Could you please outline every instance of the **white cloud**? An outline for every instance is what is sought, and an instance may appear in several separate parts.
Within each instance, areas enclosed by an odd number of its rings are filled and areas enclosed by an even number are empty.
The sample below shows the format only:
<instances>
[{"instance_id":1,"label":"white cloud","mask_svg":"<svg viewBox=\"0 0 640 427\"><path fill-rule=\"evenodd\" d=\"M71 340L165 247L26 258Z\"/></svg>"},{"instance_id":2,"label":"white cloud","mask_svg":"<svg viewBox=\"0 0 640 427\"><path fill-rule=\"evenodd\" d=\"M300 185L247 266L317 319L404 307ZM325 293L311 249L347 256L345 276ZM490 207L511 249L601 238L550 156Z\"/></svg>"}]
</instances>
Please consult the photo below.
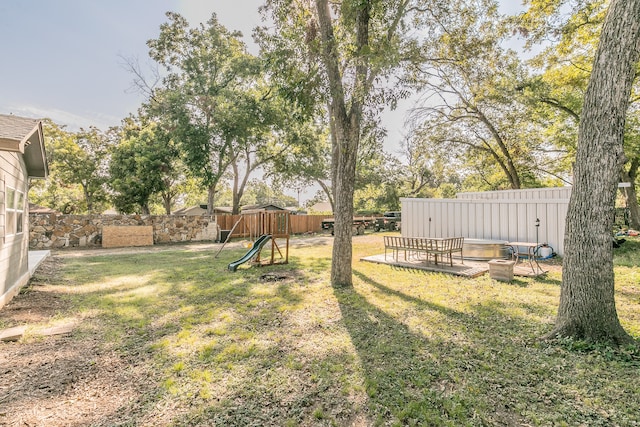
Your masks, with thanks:
<instances>
[{"instance_id":1,"label":"white cloud","mask_svg":"<svg viewBox=\"0 0 640 427\"><path fill-rule=\"evenodd\" d=\"M54 108L31 105L2 105L0 108L0 113L5 114L12 114L19 116L39 119L48 118L60 125L66 125L69 129L73 131L94 126L102 130L106 130L111 126L115 126L120 124L121 118L100 113L94 112L87 112L81 115L71 112Z\"/></svg>"}]
</instances>

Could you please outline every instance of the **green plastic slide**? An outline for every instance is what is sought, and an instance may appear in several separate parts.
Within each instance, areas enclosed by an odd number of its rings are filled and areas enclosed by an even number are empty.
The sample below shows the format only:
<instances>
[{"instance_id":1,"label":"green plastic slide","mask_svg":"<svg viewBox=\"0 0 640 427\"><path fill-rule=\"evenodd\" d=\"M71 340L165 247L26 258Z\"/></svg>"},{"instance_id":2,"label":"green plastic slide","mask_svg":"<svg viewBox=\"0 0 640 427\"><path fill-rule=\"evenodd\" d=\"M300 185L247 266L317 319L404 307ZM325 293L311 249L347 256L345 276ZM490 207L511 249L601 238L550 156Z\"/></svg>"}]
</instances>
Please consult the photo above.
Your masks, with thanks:
<instances>
[{"instance_id":1,"label":"green plastic slide","mask_svg":"<svg viewBox=\"0 0 640 427\"><path fill-rule=\"evenodd\" d=\"M234 272L237 270L238 266L250 260L259 254L263 247L273 236L266 234L259 237L254 243L250 250L242 257L236 261L232 262L228 265L228 270Z\"/></svg>"}]
</instances>

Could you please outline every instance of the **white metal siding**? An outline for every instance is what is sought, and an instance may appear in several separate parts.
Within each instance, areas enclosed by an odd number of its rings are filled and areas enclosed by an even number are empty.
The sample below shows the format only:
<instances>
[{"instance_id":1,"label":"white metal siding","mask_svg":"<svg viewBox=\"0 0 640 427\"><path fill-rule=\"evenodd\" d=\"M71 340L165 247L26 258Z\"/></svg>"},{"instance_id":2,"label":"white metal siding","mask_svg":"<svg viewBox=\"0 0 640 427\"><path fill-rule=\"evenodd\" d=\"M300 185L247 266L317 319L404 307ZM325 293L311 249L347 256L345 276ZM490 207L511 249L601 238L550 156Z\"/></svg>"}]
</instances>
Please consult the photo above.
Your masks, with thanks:
<instances>
[{"instance_id":1,"label":"white metal siding","mask_svg":"<svg viewBox=\"0 0 640 427\"><path fill-rule=\"evenodd\" d=\"M555 187L553 188L542 188L515 190L488 191L484 192L464 192L455 194L457 199L470 199L474 200L481 199L512 199L516 200L525 199L529 200L550 199L569 199L570 197L572 187Z\"/></svg>"},{"instance_id":2,"label":"white metal siding","mask_svg":"<svg viewBox=\"0 0 640 427\"><path fill-rule=\"evenodd\" d=\"M553 199L533 199L526 197L517 198L513 193L510 198L503 199L493 198L469 199L402 199L402 235L406 237L454 237L459 236L470 238L547 243L559 254L563 254L565 222L569 200L557 198ZM540 219L540 225L536 228L536 219ZM530 197L533 193L523 195Z\"/></svg>"}]
</instances>

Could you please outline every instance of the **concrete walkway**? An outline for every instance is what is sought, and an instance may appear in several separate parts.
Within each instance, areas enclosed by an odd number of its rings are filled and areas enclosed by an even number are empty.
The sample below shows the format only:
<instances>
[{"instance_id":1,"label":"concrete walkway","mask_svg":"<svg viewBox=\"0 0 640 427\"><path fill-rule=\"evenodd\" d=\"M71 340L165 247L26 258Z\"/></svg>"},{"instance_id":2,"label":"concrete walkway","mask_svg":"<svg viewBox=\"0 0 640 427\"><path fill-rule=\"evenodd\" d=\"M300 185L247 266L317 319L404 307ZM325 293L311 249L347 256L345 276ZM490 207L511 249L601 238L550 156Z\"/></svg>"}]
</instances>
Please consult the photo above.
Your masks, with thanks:
<instances>
[{"instance_id":1,"label":"concrete walkway","mask_svg":"<svg viewBox=\"0 0 640 427\"><path fill-rule=\"evenodd\" d=\"M30 276L33 276L37 268L45 259L51 255L51 252L48 250L43 250L39 251L28 251L28 265Z\"/></svg>"}]
</instances>

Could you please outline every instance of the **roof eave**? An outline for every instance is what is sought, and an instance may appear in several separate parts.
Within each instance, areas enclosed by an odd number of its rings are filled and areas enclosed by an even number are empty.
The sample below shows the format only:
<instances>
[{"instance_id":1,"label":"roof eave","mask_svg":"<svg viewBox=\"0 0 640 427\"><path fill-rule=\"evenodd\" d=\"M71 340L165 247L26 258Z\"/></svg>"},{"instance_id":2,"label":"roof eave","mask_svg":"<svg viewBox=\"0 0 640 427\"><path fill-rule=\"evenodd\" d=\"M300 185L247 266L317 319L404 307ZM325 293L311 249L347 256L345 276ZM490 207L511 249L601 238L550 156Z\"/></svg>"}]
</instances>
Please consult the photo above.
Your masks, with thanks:
<instances>
[{"instance_id":1,"label":"roof eave","mask_svg":"<svg viewBox=\"0 0 640 427\"><path fill-rule=\"evenodd\" d=\"M42 122L38 121L37 125L34 128L22 141L24 158L27 169L28 176L31 178L35 178L46 179L48 176L48 164L46 158L46 154L42 126Z\"/></svg>"},{"instance_id":2,"label":"roof eave","mask_svg":"<svg viewBox=\"0 0 640 427\"><path fill-rule=\"evenodd\" d=\"M24 145L19 141L11 139L5 138L0 138L0 150L3 151L18 152L23 154L24 152Z\"/></svg>"}]
</instances>

